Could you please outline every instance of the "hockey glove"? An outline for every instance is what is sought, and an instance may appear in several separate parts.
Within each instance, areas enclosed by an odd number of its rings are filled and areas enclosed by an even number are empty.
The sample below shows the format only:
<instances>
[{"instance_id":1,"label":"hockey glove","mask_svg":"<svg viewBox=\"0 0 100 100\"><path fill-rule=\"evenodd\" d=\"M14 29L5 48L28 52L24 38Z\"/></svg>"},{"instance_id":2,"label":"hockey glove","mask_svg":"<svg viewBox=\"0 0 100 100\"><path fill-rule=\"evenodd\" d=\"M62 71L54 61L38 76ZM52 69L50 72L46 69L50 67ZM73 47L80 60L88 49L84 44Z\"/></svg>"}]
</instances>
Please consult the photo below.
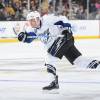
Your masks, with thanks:
<instances>
[{"instance_id":1,"label":"hockey glove","mask_svg":"<svg viewBox=\"0 0 100 100\"><path fill-rule=\"evenodd\" d=\"M72 33L71 29L72 27L70 23L64 23L63 21L59 21L54 24L55 25L59 25L62 31L62 35L67 36L65 37L69 40L72 36Z\"/></svg>"},{"instance_id":2,"label":"hockey glove","mask_svg":"<svg viewBox=\"0 0 100 100\"><path fill-rule=\"evenodd\" d=\"M21 32L20 34L19 32L18 39L18 40L26 43L30 43L36 38L36 34L33 32L25 33L27 32Z\"/></svg>"}]
</instances>

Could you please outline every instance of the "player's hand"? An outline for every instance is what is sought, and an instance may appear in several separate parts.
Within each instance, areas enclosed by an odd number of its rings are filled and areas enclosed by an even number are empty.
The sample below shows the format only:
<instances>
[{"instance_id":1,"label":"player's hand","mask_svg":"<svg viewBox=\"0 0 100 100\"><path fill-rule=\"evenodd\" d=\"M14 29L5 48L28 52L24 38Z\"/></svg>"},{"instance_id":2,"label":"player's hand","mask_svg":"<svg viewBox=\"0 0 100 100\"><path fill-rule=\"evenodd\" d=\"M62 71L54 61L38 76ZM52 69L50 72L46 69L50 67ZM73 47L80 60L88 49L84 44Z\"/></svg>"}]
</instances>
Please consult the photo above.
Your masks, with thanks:
<instances>
[{"instance_id":1,"label":"player's hand","mask_svg":"<svg viewBox=\"0 0 100 100\"><path fill-rule=\"evenodd\" d=\"M24 32L20 32L18 35L18 40L20 41L24 41L26 37L26 33Z\"/></svg>"},{"instance_id":2,"label":"player's hand","mask_svg":"<svg viewBox=\"0 0 100 100\"><path fill-rule=\"evenodd\" d=\"M19 32L18 39L18 40L23 42L26 43L31 43L35 38L36 40L36 34L33 32L25 33L27 32L21 32L20 34Z\"/></svg>"}]
</instances>

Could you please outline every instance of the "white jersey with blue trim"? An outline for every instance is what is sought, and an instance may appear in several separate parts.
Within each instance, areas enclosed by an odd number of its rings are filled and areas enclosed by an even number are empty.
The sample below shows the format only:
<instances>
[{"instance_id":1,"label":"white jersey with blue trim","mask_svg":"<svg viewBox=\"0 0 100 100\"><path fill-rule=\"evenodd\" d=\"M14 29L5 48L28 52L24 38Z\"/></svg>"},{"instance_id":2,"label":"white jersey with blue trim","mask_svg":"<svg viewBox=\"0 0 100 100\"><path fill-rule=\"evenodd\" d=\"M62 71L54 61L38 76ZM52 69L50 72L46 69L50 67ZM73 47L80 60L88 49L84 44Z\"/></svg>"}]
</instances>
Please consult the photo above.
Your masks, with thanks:
<instances>
[{"instance_id":1,"label":"white jersey with blue trim","mask_svg":"<svg viewBox=\"0 0 100 100\"><path fill-rule=\"evenodd\" d=\"M47 47L48 49L51 45L52 47L52 45L57 38L61 35L63 28L61 28L61 25L54 25L56 22L61 21L65 23L68 23L68 19L64 16L61 15L57 16L53 14L47 14L49 15L44 15L41 19L41 24L40 28L32 28L28 22L26 23L23 29L23 31L28 33L33 32L38 36L39 36L38 39L40 39Z\"/></svg>"},{"instance_id":2,"label":"white jersey with blue trim","mask_svg":"<svg viewBox=\"0 0 100 100\"><path fill-rule=\"evenodd\" d=\"M48 37L47 38L45 37L41 37L41 39L40 39L47 47L48 48L52 45L55 40L61 35L62 31L62 30L61 26L57 25L54 25L55 23L59 21L63 21L64 23L68 23L68 19L64 16L61 15L57 16L53 14L47 14L49 15L44 15L41 20L42 24L40 28L38 30L37 28L37 33L35 34L44 34Z\"/></svg>"}]
</instances>

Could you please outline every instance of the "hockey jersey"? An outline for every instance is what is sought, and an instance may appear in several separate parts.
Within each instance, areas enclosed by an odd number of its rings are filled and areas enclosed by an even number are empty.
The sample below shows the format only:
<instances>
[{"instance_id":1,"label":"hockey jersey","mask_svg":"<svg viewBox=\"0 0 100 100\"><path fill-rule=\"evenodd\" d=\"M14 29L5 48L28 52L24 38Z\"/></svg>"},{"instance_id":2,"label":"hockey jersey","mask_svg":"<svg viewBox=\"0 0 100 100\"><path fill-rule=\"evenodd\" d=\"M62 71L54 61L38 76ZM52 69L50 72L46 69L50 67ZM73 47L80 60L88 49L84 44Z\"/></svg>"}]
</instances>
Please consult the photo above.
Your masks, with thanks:
<instances>
[{"instance_id":1,"label":"hockey jersey","mask_svg":"<svg viewBox=\"0 0 100 100\"><path fill-rule=\"evenodd\" d=\"M67 18L64 16L60 16L62 15L57 16L53 14L47 14L49 15L44 15L41 19L42 24L41 25L39 29L37 29L37 33L35 34L44 34L44 37L41 37L40 40L49 48L53 43L56 39L62 35L63 28L62 25L55 25L56 22L61 21L65 23L68 23L69 22Z\"/></svg>"},{"instance_id":2,"label":"hockey jersey","mask_svg":"<svg viewBox=\"0 0 100 100\"><path fill-rule=\"evenodd\" d=\"M33 28L29 26L27 27L25 27L25 31L28 32L34 31L33 32L37 34L35 35L39 36L38 39L40 39L47 47L48 48L51 46L58 37L63 36L62 33L62 32L64 28L64 27L61 26L63 25L56 25L55 23L59 22L60 20L60 22L69 23L68 19L64 16L61 15L57 16L53 14L48 14L44 15L41 19L41 24L39 28Z\"/></svg>"}]
</instances>

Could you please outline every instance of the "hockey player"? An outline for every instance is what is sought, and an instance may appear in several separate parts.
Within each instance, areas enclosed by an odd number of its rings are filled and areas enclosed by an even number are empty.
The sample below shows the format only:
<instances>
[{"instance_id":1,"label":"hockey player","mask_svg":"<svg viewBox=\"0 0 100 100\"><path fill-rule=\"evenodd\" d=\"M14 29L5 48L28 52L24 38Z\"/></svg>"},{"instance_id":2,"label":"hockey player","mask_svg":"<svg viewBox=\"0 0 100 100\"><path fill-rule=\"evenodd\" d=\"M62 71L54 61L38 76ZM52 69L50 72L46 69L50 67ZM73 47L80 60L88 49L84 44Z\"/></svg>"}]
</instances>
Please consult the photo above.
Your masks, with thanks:
<instances>
[{"instance_id":1,"label":"hockey player","mask_svg":"<svg viewBox=\"0 0 100 100\"><path fill-rule=\"evenodd\" d=\"M18 36L18 40L27 43L33 42L32 41L37 38L41 40L45 45L47 48L47 57L48 55L47 62L46 61L45 65L47 68L47 72L51 74L54 78L51 83L47 86L43 87L43 90L46 90L59 89L58 76L56 73L56 70L54 60L58 58L61 59L64 55L72 65L75 65L84 67L93 69L97 68L100 64L100 61L96 60L88 59L82 56L82 55L79 50L75 47L74 43L74 39L73 34L71 30L71 25L68 20L65 16L56 16L52 14L47 14L42 17L40 16L39 12L35 11L34 12L30 12L27 16L27 19L29 23L29 26L26 25L25 30L26 31L21 32Z\"/></svg>"}]
</instances>

